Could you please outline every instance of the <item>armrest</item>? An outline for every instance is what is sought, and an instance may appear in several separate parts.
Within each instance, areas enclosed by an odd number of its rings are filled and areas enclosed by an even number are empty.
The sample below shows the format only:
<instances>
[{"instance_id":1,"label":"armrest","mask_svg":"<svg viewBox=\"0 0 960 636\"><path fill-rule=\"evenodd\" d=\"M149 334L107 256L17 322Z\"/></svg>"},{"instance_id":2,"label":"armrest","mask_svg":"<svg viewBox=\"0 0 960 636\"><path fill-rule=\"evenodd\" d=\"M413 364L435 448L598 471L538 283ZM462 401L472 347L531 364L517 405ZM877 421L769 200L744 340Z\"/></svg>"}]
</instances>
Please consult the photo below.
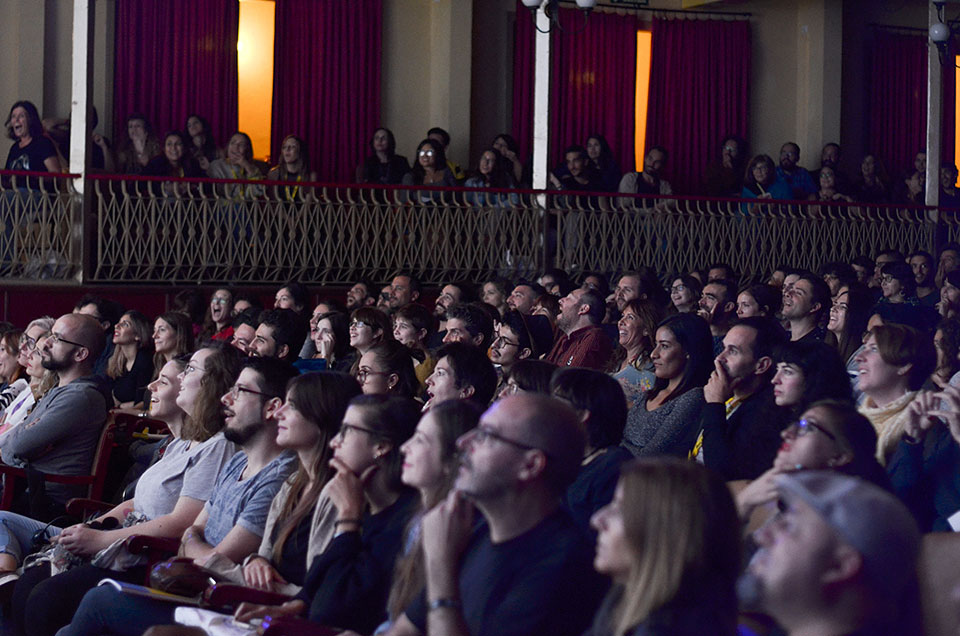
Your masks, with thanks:
<instances>
[{"instance_id":1,"label":"armrest","mask_svg":"<svg viewBox=\"0 0 960 636\"><path fill-rule=\"evenodd\" d=\"M343 630L322 625L301 618L283 617L275 619L267 615L262 622L263 636L335 636L343 632Z\"/></svg>"},{"instance_id":2,"label":"armrest","mask_svg":"<svg viewBox=\"0 0 960 636\"><path fill-rule=\"evenodd\" d=\"M234 607L244 602L262 605L280 605L293 599L292 596L260 590L254 588L233 584L222 583L211 586L204 592L204 601L212 608Z\"/></svg>"},{"instance_id":3,"label":"armrest","mask_svg":"<svg viewBox=\"0 0 960 636\"><path fill-rule=\"evenodd\" d=\"M73 498L68 501L66 505L66 512L70 515L77 518L86 519L92 514L101 514L111 510L114 506L107 502L84 498Z\"/></svg>"},{"instance_id":4,"label":"armrest","mask_svg":"<svg viewBox=\"0 0 960 636\"><path fill-rule=\"evenodd\" d=\"M131 535L126 540L126 544L128 551L132 554L163 554L170 556L176 555L180 547L180 543L178 539L149 536L147 535Z\"/></svg>"}]
</instances>

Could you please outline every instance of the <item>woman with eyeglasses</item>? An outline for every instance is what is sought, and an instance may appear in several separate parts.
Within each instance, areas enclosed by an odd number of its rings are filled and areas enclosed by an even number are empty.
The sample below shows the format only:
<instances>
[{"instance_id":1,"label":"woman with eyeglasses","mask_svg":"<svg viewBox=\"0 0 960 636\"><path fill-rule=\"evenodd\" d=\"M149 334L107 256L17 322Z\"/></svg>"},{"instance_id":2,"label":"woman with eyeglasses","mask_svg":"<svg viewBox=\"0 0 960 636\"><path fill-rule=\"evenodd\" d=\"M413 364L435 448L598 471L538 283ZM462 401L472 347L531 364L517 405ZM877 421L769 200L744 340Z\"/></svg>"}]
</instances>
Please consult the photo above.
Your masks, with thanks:
<instances>
[{"instance_id":1,"label":"woman with eyeglasses","mask_svg":"<svg viewBox=\"0 0 960 636\"><path fill-rule=\"evenodd\" d=\"M368 349L360 358L355 376L365 395L388 394L412 399L418 394L420 388L413 365L413 359L408 348L395 340L387 340Z\"/></svg>"},{"instance_id":2,"label":"woman with eyeglasses","mask_svg":"<svg viewBox=\"0 0 960 636\"><path fill-rule=\"evenodd\" d=\"M387 616L386 608L393 566L402 548L404 531L416 505L416 496L402 483L403 457L399 448L413 435L420 413L419 405L412 400L386 395L363 395L353 398L347 408L339 433L329 442L334 454L329 465L336 471L326 489L337 512L333 539L325 551L314 559L306 575L304 586L294 599L279 606L242 604L237 610L235 618L245 622L258 617L304 616L314 622L370 634Z\"/></svg>"},{"instance_id":3,"label":"woman with eyeglasses","mask_svg":"<svg viewBox=\"0 0 960 636\"><path fill-rule=\"evenodd\" d=\"M713 343L708 324L697 315L682 313L668 317L657 326L651 355L656 379L653 387L639 397L629 412L624 433L623 445L636 455L659 455L668 454L683 456L694 446L697 434L697 416L704 403L703 390L713 368Z\"/></svg>"},{"instance_id":4,"label":"woman with eyeglasses","mask_svg":"<svg viewBox=\"0 0 960 636\"><path fill-rule=\"evenodd\" d=\"M0 408L5 407L26 385L26 381L22 379L25 374L25 368L20 362L20 346L25 337L25 332L18 329L11 329L4 332L0 338L0 388Z\"/></svg>"},{"instance_id":5,"label":"woman with eyeglasses","mask_svg":"<svg viewBox=\"0 0 960 636\"><path fill-rule=\"evenodd\" d=\"M393 340L393 331L389 316L382 311L369 307L361 307L353 311L348 327L349 343L356 353L357 358L349 373L355 376L359 368L359 359L372 347L386 340Z\"/></svg>"},{"instance_id":6,"label":"woman with eyeglasses","mask_svg":"<svg viewBox=\"0 0 960 636\"><path fill-rule=\"evenodd\" d=\"M863 478L889 490L890 480L876 459L877 434L870 422L849 403L832 400L823 400L811 404L796 421L781 432L783 442L774 460L773 467L751 482L731 482L741 518L746 522L757 512L750 524L755 527L775 512L772 506L777 497L776 476L782 473L799 470L815 470L828 469Z\"/></svg>"},{"instance_id":7,"label":"woman with eyeglasses","mask_svg":"<svg viewBox=\"0 0 960 636\"><path fill-rule=\"evenodd\" d=\"M698 308L698 304L702 290L702 285L699 280L689 275L681 275L674 279L671 285L670 294L672 309L678 313L695 313Z\"/></svg>"},{"instance_id":8,"label":"woman with eyeglasses","mask_svg":"<svg viewBox=\"0 0 960 636\"><path fill-rule=\"evenodd\" d=\"M447 161L443 145L432 139L424 139L417 147L412 170L404 175L402 179L402 185L418 185L452 187L457 185L456 179L447 166ZM443 202L444 193L440 191L419 191L414 197L421 203Z\"/></svg>"},{"instance_id":9,"label":"woman with eyeglasses","mask_svg":"<svg viewBox=\"0 0 960 636\"><path fill-rule=\"evenodd\" d=\"M79 524L62 529L50 526L44 532L47 538L55 537L60 546L77 558L91 561L66 570L45 583L45 589L63 591L58 600L66 612L71 605L74 609L86 591L93 588L104 576L141 584L146 574L146 566L139 565L124 569L112 554L122 551L119 544L133 534L178 539L193 522L211 496L216 476L235 452L235 446L223 437L224 418L220 398L234 382L240 370L240 353L222 342L198 350L187 361L183 356L166 364L157 380L150 384L151 399L150 416L166 423L174 437L161 458L138 479L134 497L95 519L103 529L95 529L89 525ZM17 542L0 543L0 558L14 565L24 554L17 546L28 546L33 533L44 525L30 527L20 516L13 520L4 512L0 532L5 528ZM36 586L50 577L49 563L26 569L16 584L14 621L23 629L28 596Z\"/></svg>"},{"instance_id":10,"label":"woman with eyeglasses","mask_svg":"<svg viewBox=\"0 0 960 636\"><path fill-rule=\"evenodd\" d=\"M594 514L590 524L598 532L594 569L611 577L613 585L585 636L641 636L656 635L691 636L695 635L734 636L737 632L737 605L735 584L740 571L741 540L739 524L735 508L725 484L717 475L697 463L673 458L647 459L630 461L622 469L613 500Z\"/></svg>"},{"instance_id":11,"label":"woman with eyeglasses","mask_svg":"<svg viewBox=\"0 0 960 636\"><path fill-rule=\"evenodd\" d=\"M201 340L207 338L229 342L233 334L233 294L228 288L217 288L211 296L200 336Z\"/></svg>"},{"instance_id":12,"label":"woman with eyeglasses","mask_svg":"<svg viewBox=\"0 0 960 636\"><path fill-rule=\"evenodd\" d=\"M0 393L0 399L6 402L0 417L0 443L4 439L3 435L24 421L39 400L59 382L57 372L46 370L41 363L40 350L50 335L54 320L48 316L31 322L19 340L17 364L24 368L25 377L16 380Z\"/></svg>"}]
</instances>

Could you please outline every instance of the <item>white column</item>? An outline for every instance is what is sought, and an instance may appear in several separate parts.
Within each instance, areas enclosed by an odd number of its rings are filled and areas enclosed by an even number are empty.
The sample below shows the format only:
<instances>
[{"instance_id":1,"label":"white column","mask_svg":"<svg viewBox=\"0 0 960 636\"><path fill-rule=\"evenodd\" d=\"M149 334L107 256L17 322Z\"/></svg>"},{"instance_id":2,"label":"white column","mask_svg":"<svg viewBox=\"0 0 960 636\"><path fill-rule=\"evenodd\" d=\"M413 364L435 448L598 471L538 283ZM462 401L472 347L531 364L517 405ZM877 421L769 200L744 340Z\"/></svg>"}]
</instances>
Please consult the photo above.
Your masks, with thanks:
<instances>
[{"instance_id":1,"label":"white column","mask_svg":"<svg viewBox=\"0 0 960 636\"><path fill-rule=\"evenodd\" d=\"M942 69L937 46L932 41L928 41L928 72L927 119L926 152L927 161L926 166L926 188L925 203L929 206L937 206L939 202L939 169L941 161L942 95ZM929 26L939 22L935 4L930 1L929 6Z\"/></svg>"},{"instance_id":2,"label":"white column","mask_svg":"<svg viewBox=\"0 0 960 636\"><path fill-rule=\"evenodd\" d=\"M537 189L547 189L548 165L549 110L550 92L550 22L545 10L547 0L545 0L536 13L536 23L539 30L536 34L535 61L534 128L533 153L533 175L532 188Z\"/></svg>"},{"instance_id":3,"label":"white column","mask_svg":"<svg viewBox=\"0 0 960 636\"><path fill-rule=\"evenodd\" d=\"M93 72L91 63L93 50L93 0L73 0L73 23L71 101L71 120L69 171L82 176L74 182L78 192L83 193L83 178L87 172L88 142L90 134L88 113L90 113Z\"/></svg>"}]
</instances>

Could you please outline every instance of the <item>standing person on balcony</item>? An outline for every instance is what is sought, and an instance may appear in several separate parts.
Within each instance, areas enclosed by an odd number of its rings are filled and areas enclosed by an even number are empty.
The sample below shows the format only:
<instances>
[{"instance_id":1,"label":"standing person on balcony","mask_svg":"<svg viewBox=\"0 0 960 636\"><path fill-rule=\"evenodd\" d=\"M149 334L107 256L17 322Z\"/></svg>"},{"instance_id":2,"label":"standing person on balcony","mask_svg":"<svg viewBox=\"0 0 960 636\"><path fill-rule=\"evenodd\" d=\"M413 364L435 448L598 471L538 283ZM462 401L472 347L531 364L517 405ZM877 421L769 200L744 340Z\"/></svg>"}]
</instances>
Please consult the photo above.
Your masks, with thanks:
<instances>
[{"instance_id":1,"label":"standing person on balcony","mask_svg":"<svg viewBox=\"0 0 960 636\"><path fill-rule=\"evenodd\" d=\"M104 346L104 333L94 318L77 314L66 314L56 321L41 353L43 367L59 373L59 384L39 402L27 420L0 443L0 455L4 463L16 466L30 465L42 473L65 475L89 475L108 407L112 402L107 388L93 373L93 366ZM44 494L40 494L43 521L61 515L68 498L85 495L86 487L50 483ZM15 500L13 511L27 513L31 507L25 498L21 501Z\"/></svg>"},{"instance_id":2,"label":"standing person on balcony","mask_svg":"<svg viewBox=\"0 0 960 636\"><path fill-rule=\"evenodd\" d=\"M117 153L117 167L123 174L134 175L142 174L149 161L160 154L162 150L160 142L154 134L150 123L145 116L139 113L130 114L126 121L127 139L120 143Z\"/></svg>"},{"instance_id":3,"label":"standing person on balcony","mask_svg":"<svg viewBox=\"0 0 960 636\"><path fill-rule=\"evenodd\" d=\"M226 158L212 161L207 171L209 178L239 180L260 180L264 178L263 173L253 160L252 142L246 133L238 131L232 135L227 147ZM227 184L223 189L226 197L236 200L263 195L263 187L247 184Z\"/></svg>"},{"instance_id":4,"label":"standing person on balcony","mask_svg":"<svg viewBox=\"0 0 960 636\"><path fill-rule=\"evenodd\" d=\"M411 171L403 176L402 185L417 185L451 187L458 185L453 172L449 169L443 145L436 140L428 138L420 142L417 148L415 163ZM444 193L439 191L419 191L414 198L422 203L444 202ZM449 194L445 197L450 198Z\"/></svg>"},{"instance_id":5,"label":"standing person on balcony","mask_svg":"<svg viewBox=\"0 0 960 636\"><path fill-rule=\"evenodd\" d=\"M187 152L194 160L200 168L205 173L212 161L223 158L224 153L217 145L211 132L209 123L205 118L195 114L190 114L187 118L183 129L189 142L187 146Z\"/></svg>"},{"instance_id":6,"label":"standing person on balcony","mask_svg":"<svg viewBox=\"0 0 960 636\"><path fill-rule=\"evenodd\" d=\"M643 172L629 172L621 178L618 189L620 193L639 194L651 194L665 196L673 194L672 186L669 182L661 178L661 174L668 157L668 151L661 146L653 146L644 156ZM621 207L626 200L631 206L630 199L621 199Z\"/></svg>"},{"instance_id":7,"label":"standing person on balcony","mask_svg":"<svg viewBox=\"0 0 960 636\"><path fill-rule=\"evenodd\" d=\"M5 124L9 137L15 141L8 154L4 169L13 170L58 173L63 171L57 150L50 138L45 135L37 108L31 101L19 101L14 103Z\"/></svg>"},{"instance_id":8,"label":"standing person on balcony","mask_svg":"<svg viewBox=\"0 0 960 636\"><path fill-rule=\"evenodd\" d=\"M787 142L780 148L779 164L773 176L776 180L787 186L790 192L790 197L773 197L796 200L806 200L808 196L817 192L817 188L808 171L799 165L800 149L795 142ZM747 179L751 175L748 170Z\"/></svg>"},{"instance_id":9,"label":"standing person on balcony","mask_svg":"<svg viewBox=\"0 0 960 636\"><path fill-rule=\"evenodd\" d=\"M606 366L613 351L613 346L604 330L600 325L606 309L603 298L596 291L580 288L572 291L560 301L560 312L557 317L557 327L562 333L545 360L561 367L567 366L588 368L602 371Z\"/></svg>"},{"instance_id":10,"label":"standing person on balcony","mask_svg":"<svg viewBox=\"0 0 960 636\"><path fill-rule=\"evenodd\" d=\"M113 405L123 408L129 408L143 402L144 392L153 375L152 342L149 319L138 311L132 310L125 313L115 327L113 335L114 352L108 363L107 374L112 381Z\"/></svg>"},{"instance_id":11,"label":"standing person on balcony","mask_svg":"<svg viewBox=\"0 0 960 636\"><path fill-rule=\"evenodd\" d=\"M221 340L229 342L233 334L232 317L233 311L233 294L228 288L217 288L211 297L200 337L215 340Z\"/></svg>"},{"instance_id":12,"label":"standing person on balcony","mask_svg":"<svg viewBox=\"0 0 960 636\"><path fill-rule=\"evenodd\" d=\"M357 175L357 182L362 183L389 185L396 185L401 183L405 175L411 170L408 159L404 156L396 154L396 140L391 130L381 127L375 131L370 143L373 154L369 155L358 168Z\"/></svg>"},{"instance_id":13,"label":"standing person on balcony","mask_svg":"<svg viewBox=\"0 0 960 636\"><path fill-rule=\"evenodd\" d=\"M304 141L296 135L288 135L283 140L281 146L281 161L268 172L267 179L276 181L307 182L317 182L317 173L312 169L308 150ZM302 201L308 194L305 187L301 192L301 186L291 186L275 187L274 200L283 201Z\"/></svg>"}]
</instances>

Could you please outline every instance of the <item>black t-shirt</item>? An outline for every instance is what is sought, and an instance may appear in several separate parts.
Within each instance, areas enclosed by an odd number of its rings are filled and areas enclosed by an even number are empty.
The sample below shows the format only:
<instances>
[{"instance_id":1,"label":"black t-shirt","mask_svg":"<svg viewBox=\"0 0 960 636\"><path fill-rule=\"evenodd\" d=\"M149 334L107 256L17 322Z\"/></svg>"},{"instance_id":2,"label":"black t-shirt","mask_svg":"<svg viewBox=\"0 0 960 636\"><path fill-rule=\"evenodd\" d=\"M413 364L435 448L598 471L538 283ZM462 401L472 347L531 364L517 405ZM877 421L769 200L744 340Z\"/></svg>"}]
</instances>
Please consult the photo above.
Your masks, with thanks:
<instances>
[{"instance_id":1,"label":"black t-shirt","mask_svg":"<svg viewBox=\"0 0 960 636\"><path fill-rule=\"evenodd\" d=\"M8 170L49 172L44 163L46 159L57 156L55 147L49 138L45 136L40 136L32 139L26 147L20 147L18 142L14 142L9 152L5 167Z\"/></svg>"},{"instance_id":2,"label":"black t-shirt","mask_svg":"<svg viewBox=\"0 0 960 636\"><path fill-rule=\"evenodd\" d=\"M607 447L603 453L581 469L574 483L567 489L566 504L576 520L584 529L589 528L590 518L597 510L611 502L619 478L621 465L633 457L630 451L620 446Z\"/></svg>"},{"instance_id":3,"label":"black t-shirt","mask_svg":"<svg viewBox=\"0 0 960 636\"><path fill-rule=\"evenodd\" d=\"M298 524L285 540L279 561L276 565L277 570L284 579L291 583L302 586L307 572L307 556L314 512L312 508L301 519ZM273 538L275 542L281 524L276 524Z\"/></svg>"},{"instance_id":4,"label":"black t-shirt","mask_svg":"<svg viewBox=\"0 0 960 636\"><path fill-rule=\"evenodd\" d=\"M595 572L592 566L594 548L566 509L559 509L524 534L499 544L491 543L487 523L478 524L461 562L459 584L464 619L471 636L579 636L590 624L608 586L606 579ZM426 633L427 609L426 596L422 594L403 612L422 633Z\"/></svg>"}]
</instances>

